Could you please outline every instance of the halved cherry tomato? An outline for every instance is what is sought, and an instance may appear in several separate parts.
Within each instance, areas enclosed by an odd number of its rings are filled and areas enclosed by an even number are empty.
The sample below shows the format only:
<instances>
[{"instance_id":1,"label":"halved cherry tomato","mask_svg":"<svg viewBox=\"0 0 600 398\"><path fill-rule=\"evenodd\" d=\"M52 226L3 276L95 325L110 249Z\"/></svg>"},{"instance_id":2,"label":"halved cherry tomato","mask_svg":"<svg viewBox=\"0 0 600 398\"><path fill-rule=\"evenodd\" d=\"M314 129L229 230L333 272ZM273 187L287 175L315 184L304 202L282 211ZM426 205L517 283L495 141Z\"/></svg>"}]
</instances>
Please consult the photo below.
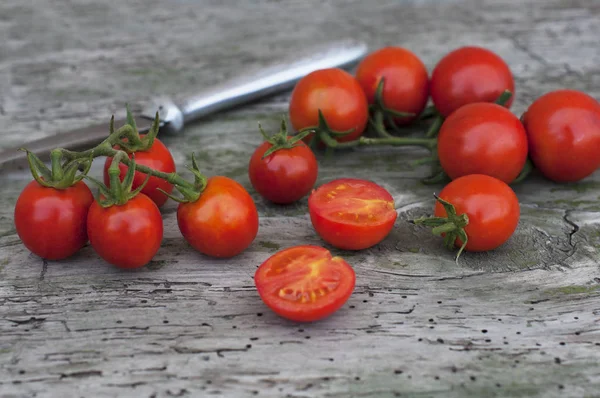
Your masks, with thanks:
<instances>
[{"instance_id":1,"label":"halved cherry tomato","mask_svg":"<svg viewBox=\"0 0 600 398\"><path fill-rule=\"evenodd\" d=\"M146 166L158 171L166 173L171 173L176 171L176 166L173 158L168 148L157 138L155 138L153 144L148 150L135 152L135 163ZM173 190L173 185L163 179L152 176L141 192L149 197L160 207L165 204L168 199L166 195L158 190L158 187L170 194ZM132 188L134 190L144 182L147 176L146 174L136 171ZM111 157L106 159L104 166L104 183L110 187L108 169L112 161ZM128 166L122 163L119 164L120 172L120 179L122 182L127 172ZM141 133L140 138L146 136ZM130 160L132 155L129 155Z\"/></svg>"},{"instance_id":2,"label":"halved cherry tomato","mask_svg":"<svg viewBox=\"0 0 600 398\"><path fill-rule=\"evenodd\" d=\"M259 222L257 209L250 195L241 184L229 178L221 176L216 176L208 179L207 185L198 200L180 204L177 211L177 218L179 229L186 240L198 251L209 256L223 258L232 257L244 251L254 240L258 232Z\"/></svg>"},{"instance_id":3,"label":"halved cherry tomato","mask_svg":"<svg viewBox=\"0 0 600 398\"><path fill-rule=\"evenodd\" d=\"M504 104L509 109L514 99L515 87L512 73L504 60L496 54L488 49L471 46L467 46L452 51L443 57L435 67L432 73L430 87L432 100L437 110L446 117L463 105L476 102L494 102L505 90L509 90L514 95Z\"/></svg>"},{"instance_id":4,"label":"halved cherry tomato","mask_svg":"<svg viewBox=\"0 0 600 398\"><path fill-rule=\"evenodd\" d=\"M23 190L17 200L14 212L14 220L17 233L25 246L28 250L46 260L58 260L67 258L74 254L86 244L88 240L86 227L88 210L94 199L90 189L84 182L80 181L65 189L57 189L43 186L34 180L29 183Z\"/></svg>"},{"instance_id":5,"label":"halved cherry tomato","mask_svg":"<svg viewBox=\"0 0 600 398\"><path fill-rule=\"evenodd\" d=\"M304 245L282 250L273 255L260 265L255 274L254 280L260 297L268 307L281 316L294 321L303 322L311 322L326 318L341 308L353 292L355 285L355 274L353 269L346 261L339 257L333 257L327 249L318 246Z\"/></svg>"},{"instance_id":6,"label":"halved cherry tomato","mask_svg":"<svg viewBox=\"0 0 600 398\"><path fill-rule=\"evenodd\" d=\"M353 140L362 135L368 122L368 104L364 92L356 79L350 73L338 68L328 68L309 73L298 82L292 92L289 104L289 112L290 120L294 129L299 130L309 127L315 127L319 125L318 111L321 110L330 130L341 132L352 130L349 134L339 137L334 137L341 142ZM310 139L310 134L306 139Z\"/></svg>"},{"instance_id":7,"label":"halved cherry tomato","mask_svg":"<svg viewBox=\"0 0 600 398\"><path fill-rule=\"evenodd\" d=\"M156 204L146 195L140 193L122 205L113 205L104 209L96 200L91 206L88 215L87 228L91 246L107 262L119 268L128 269L140 268L149 263L159 250L163 236L163 222L161 214Z\"/></svg>"},{"instance_id":8,"label":"halved cherry tomato","mask_svg":"<svg viewBox=\"0 0 600 398\"><path fill-rule=\"evenodd\" d=\"M470 174L483 174L495 177L507 183L511 182L519 175L527 159L528 149L527 137L524 127L518 118L507 109L497 104L480 102L466 105L460 108L450 115L442 124L438 138L438 154L441 166L449 177L453 179Z\"/></svg>"},{"instance_id":9,"label":"halved cherry tomato","mask_svg":"<svg viewBox=\"0 0 600 398\"><path fill-rule=\"evenodd\" d=\"M264 153L274 145L266 141L256 149L251 157L249 165L249 178L255 190L265 198L275 203L282 204L293 203L308 194L316 182L318 174L318 164L312 150L301 141L291 148L280 148L263 159Z\"/></svg>"},{"instance_id":10,"label":"halved cherry tomato","mask_svg":"<svg viewBox=\"0 0 600 398\"><path fill-rule=\"evenodd\" d=\"M590 175L600 167L600 104L592 97L582 92L564 89L550 92L536 99L527 110L522 118L528 137L530 149L530 156L535 166L547 178L556 182L571 182L578 181Z\"/></svg>"},{"instance_id":11,"label":"halved cherry tomato","mask_svg":"<svg viewBox=\"0 0 600 398\"><path fill-rule=\"evenodd\" d=\"M393 198L387 190L371 181L345 178L332 181L321 186L312 192L308 202L311 221L317 233L327 242L339 249L352 250L361 250L375 245L382 241L392 229L397 217Z\"/></svg>"},{"instance_id":12,"label":"halved cherry tomato","mask_svg":"<svg viewBox=\"0 0 600 398\"><path fill-rule=\"evenodd\" d=\"M512 189L504 182L496 178L485 175L472 174L455 179L443 188L439 195L440 198L454 205L457 215L468 214L468 224L464 229L468 238L465 250L475 252L492 250L503 244L512 236L518 225L520 217L520 208L518 198ZM446 211L440 202L436 202L434 213L435 217L447 217ZM460 248L463 243L460 239L456 239L455 246Z\"/></svg>"},{"instance_id":13,"label":"halved cherry tomato","mask_svg":"<svg viewBox=\"0 0 600 398\"><path fill-rule=\"evenodd\" d=\"M429 78L427 70L424 64L413 52L401 47L384 47L369 54L359 63L356 73L356 77L367 97L369 103L374 104L376 90L381 79L384 79L382 98L385 107L398 112L413 113L415 117L395 118L396 124L407 124L411 122L421 114L425 107L429 96Z\"/></svg>"}]
</instances>

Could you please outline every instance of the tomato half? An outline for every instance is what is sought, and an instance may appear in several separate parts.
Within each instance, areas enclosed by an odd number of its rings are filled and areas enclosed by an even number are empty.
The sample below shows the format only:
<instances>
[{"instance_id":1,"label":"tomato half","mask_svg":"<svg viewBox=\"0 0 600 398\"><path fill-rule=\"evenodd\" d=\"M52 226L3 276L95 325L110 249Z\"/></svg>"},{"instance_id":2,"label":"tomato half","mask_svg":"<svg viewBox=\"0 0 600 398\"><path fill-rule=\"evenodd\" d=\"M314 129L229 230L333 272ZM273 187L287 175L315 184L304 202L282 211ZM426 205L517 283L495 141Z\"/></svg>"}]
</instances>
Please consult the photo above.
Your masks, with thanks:
<instances>
[{"instance_id":1,"label":"tomato half","mask_svg":"<svg viewBox=\"0 0 600 398\"><path fill-rule=\"evenodd\" d=\"M512 73L505 61L495 53L485 48L467 46L452 51L443 57L435 67L432 73L430 87L432 100L437 110L446 117L463 105L476 102L494 102L506 90L510 90L513 95L504 105L509 109L514 99L515 87Z\"/></svg>"},{"instance_id":2,"label":"tomato half","mask_svg":"<svg viewBox=\"0 0 600 398\"><path fill-rule=\"evenodd\" d=\"M26 248L36 255L47 260L58 260L67 258L74 254L86 244L88 240L86 226L88 210L94 199L90 189L84 182L80 181L65 189L58 189L42 186L35 180L26 185L17 200L14 212L14 221L17 233Z\"/></svg>"},{"instance_id":3,"label":"tomato half","mask_svg":"<svg viewBox=\"0 0 600 398\"><path fill-rule=\"evenodd\" d=\"M333 257L327 249L318 246L304 245L282 250L273 255L260 265L255 274L254 280L259 294L264 303L276 313L281 316L294 321L303 322L311 322L326 318L341 308L353 292L355 285L355 274L353 269L346 261L339 257Z\"/></svg>"},{"instance_id":4,"label":"tomato half","mask_svg":"<svg viewBox=\"0 0 600 398\"><path fill-rule=\"evenodd\" d=\"M551 92L541 96L532 103L523 116L522 120L526 130L529 142L531 159L535 166L547 178L556 182L571 182L578 181L590 175L600 167L600 104L592 97L579 91L565 89Z\"/></svg>"},{"instance_id":5,"label":"tomato half","mask_svg":"<svg viewBox=\"0 0 600 398\"><path fill-rule=\"evenodd\" d=\"M317 161L312 151L304 142L300 141L293 148L280 148L263 159L264 153L274 145L266 141L256 149L251 157L249 165L249 178L256 191L266 199L279 204L287 204L295 202L308 194L316 182L318 174L318 166Z\"/></svg>"},{"instance_id":6,"label":"tomato half","mask_svg":"<svg viewBox=\"0 0 600 398\"><path fill-rule=\"evenodd\" d=\"M160 248L163 236L163 222L161 214L156 204L146 195L140 193L122 205L113 205L105 209L96 201L91 205L88 215L87 228L91 246L107 262L119 268L128 269L140 268L150 262Z\"/></svg>"},{"instance_id":7,"label":"tomato half","mask_svg":"<svg viewBox=\"0 0 600 398\"><path fill-rule=\"evenodd\" d=\"M329 68L312 72L305 76L297 83L292 92L289 104L289 114L291 123L294 129L299 130L309 127L315 127L319 125L318 111L321 110L330 130L341 132L352 130L352 132L344 136L335 138L341 142L353 140L362 135L368 122L368 104L364 92L356 79L350 73L338 68Z\"/></svg>"},{"instance_id":8,"label":"tomato half","mask_svg":"<svg viewBox=\"0 0 600 398\"><path fill-rule=\"evenodd\" d=\"M135 152L135 160L136 164L146 166L158 171L166 173L171 173L176 171L176 166L173 158L168 148L157 138L155 138L153 144L148 150ZM152 176L141 192L151 198L159 207L165 204L168 199L166 195L158 190L158 187L170 194L173 190L173 185L163 179ZM147 176L146 174L136 171L134 175L134 180L132 188L134 190L144 182ZM111 157L106 159L104 167L104 183L110 187L110 179L108 173L108 169L112 161ZM119 165L120 171L120 180L123 181L129 167L122 163ZM139 137L145 137L142 133ZM132 155L128 154L131 160Z\"/></svg>"},{"instance_id":9,"label":"tomato half","mask_svg":"<svg viewBox=\"0 0 600 398\"><path fill-rule=\"evenodd\" d=\"M310 218L313 226L322 239L339 249L350 250L361 250L375 245L382 241L392 229L397 217L393 198L387 190L371 181L356 179L337 179L321 186L312 192L308 200Z\"/></svg>"},{"instance_id":10,"label":"tomato half","mask_svg":"<svg viewBox=\"0 0 600 398\"><path fill-rule=\"evenodd\" d=\"M520 217L520 208L518 198L512 189L504 182L496 178L485 175L471 174L454 180L444 187L438 196L454 205L457 214L467 214L469 220L468 224L464 229L468 238L465 250L475 252L492 250L503 244L512 236L518 225ZM441 203L436 201L434 213L435 217L446 217L447 213ZM463 243L458 238L455 243L456 247L461 247Z\"/></svg>"},{"instance_id":11,"label":"tomato half","mask_svg":"<svg viewBox=\"0 0 600 398\"><path fill-rule=\"evenodd\" d=\"M381 79L384 79L382 98L385 107L395 111L415 114L415 117L398 118L394 119L397 124L407 124L415 120L424 109L429 96L429 78L427 70L424 64L412 51L399 47L384 47L367 55L357 66L356 77L371 105L375 102L375 93Z\"/></svg>"},{"instance_id":12,"label":"tomato half","mask_svg":"<svg viewBox=\"0 0 600 398\"><path fill-rule=\"evenodd\" d=\"M527 135L521 121L507 109L494 103L474 103L463 106L449 116L442 124L438 138L438 154L440 163L447 175L452 179L471 174L483 174L495 177L507 183L512 182L520 173L527 159L528 149Z\"/></svg>"},{"instance_id":13,"label":"tomato half","mask_svg":"<svg viewBox=\"0 0 600 398\"><path fill-rule=\"evenodd\" d=\"M198 251L209 256L223 258L232 257L244 251L254 240L258 232L259 222L257 209L250 195L241 184L229 178L221 176L216 176L208 179L207 184L199 199L194 202L180 203L177 212L177 218L179 229L186 240Z\"/></svg>"}]
</instances>

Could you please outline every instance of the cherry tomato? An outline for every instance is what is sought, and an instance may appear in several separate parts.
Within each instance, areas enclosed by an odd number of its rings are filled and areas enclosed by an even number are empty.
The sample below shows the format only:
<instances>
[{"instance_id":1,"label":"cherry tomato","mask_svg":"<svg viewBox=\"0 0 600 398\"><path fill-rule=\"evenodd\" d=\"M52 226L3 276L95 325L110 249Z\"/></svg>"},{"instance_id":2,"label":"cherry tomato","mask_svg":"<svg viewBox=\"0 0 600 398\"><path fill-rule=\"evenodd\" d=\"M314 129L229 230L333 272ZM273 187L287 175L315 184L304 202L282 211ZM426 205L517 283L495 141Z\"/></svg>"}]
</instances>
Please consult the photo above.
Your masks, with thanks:
<instances>
[{"instance_id":1,"label":"cherry tomato","mask_svg":"<svg viewBox=\"0 0 600 398\"><path fill-rule=\"evenodd\" d=\"M353 140L362 135L368 122L368 104L364 92L355 78L347 72L338 68L329 68L311 72L299 81L292 92L289 105L289 112L290 120L294 129L299 130L309 127L315 127L319 125L318 111L321 110L330 130L341 132L352 130L349 134L335 138L341 142Z\"/></svg>"},{"instance_id":2,"label":"cherry tomato","mask_svg":"<svg viewBox=\"0 0 600 398\"><path fill-rule=\"evenodd\" d=\"M99 256L109 263L119 268L132 269L143 267L153 258L160 248L163 236L163 222L161 214L156 204L146 195L140 193L122 205L113 205L104 209L96 200L91 206L88 215L88 223L87 227L90 243Z\"/></svg>"},{"instance_id":3,"label":"cherry tomato","mask_svg":"<svg viewBox=\"0 0 600 398\"><path fill-rule=\"evenodd\" d=\"M464 229L468 238L465 250L475 252L493 250L507 241L513 234L517 227L520 216L520 208L518 199L514 192L507 184L496 178L487 175L471 174L454 180L444 187L438 196L454 205L457 214L467 214L469 222ZM436 202L434 213L435 217L446 217L447 213L441 203ZM456 247L461 247L463 242L458 239L454 242Z\"/></svg>"},{"instance_id":4,"label":"cherry tomato","mask_svg":"<svg viewBox=\"0 0 600 398\"><path fill-rule=\"evenodd\" d=\"M171 173L176 171L176 166L173 158L169 150L159 139L155 138L153 144L148 150L135 152L135 160L136 164L146 166L160 172ZM150 197L160 208L169 199L165 194L157 190L158 187L170 194L173 190L173 185L163 179L152 176L141 192ZM146 174L136 171L132 188L134 190L144 182L147 176ZM111 157L106 159L104 167L104 182L108 187L110 183L109 179L108 169L112 161ZM129 167L122 163L119 166L121 172L119 177L122 182ZM143 133L140 137L144 137ZM130 153L129 158L132 158Z\"/></svg>"},{"instance_id":5,"label":"cherry tomato","mask_svg":"<svg viewBox=\"0 0 600 398\"><path fill-rule=\"evenodd\" d=\"M232 257L244 251L253 241L257 235L259 224L257 209L251 197L241 184L229 178L221 176L216 176L208 179L207 184L199 199L194 202L182 203L178 206L177 217L179 229L186 240L198 251L209 256L223 258Z\"/></svg>"},{"instance_id":6,"label":"cherry tomato","mask_svg":"<svg viewBox=\"0 0 600 398\"><path fill-rule=\"evenodd\" d=\"M578 181L592 174L600 165L600 104L593 98L582 92L567 89L550 92L540 97L532 103L523 116L522 120L526 130L529 142L531 159L535 166L545 177L556 182L571 182Z\"/></svg>"},{"instance_id":7,"label":"cherry tomato","mask_svg":"<svg viewBox=\"0 0 600 398\"><path fill-rule=\"evenodd\" d=\"M440 163L447 175L452 179L471 174L486 174L497 178L507 183L511 182L519 175L527 159L528 149L527 135L523 126L519 119L507 109L497 104L481 102L465 105L450 115L443 123L438 136L438 154Z\"/></svg>"},{"instance_id":8,"label":"cherry tomato","mask_svg":"<svg viewBox=\"0 0 600 398\"><path fill-rule=\"evenodd\" d=\"M441 59L432 72L430 91L433 102L437 110L446 117L463 105L476 102L494 102L506 90L510 90L513 95L504 105L509 109L514 99L515 87L512 73L505 61L492 51L483 48L469 46L457 49L449 53Z\"/></svg>"},{"instance_id":9,"label":"cherry tomato","mask_svg":"<svg viewBox=\"0 0 600 398\"><path fill-rule=\"evenodd\" d=\"M312 192L308 200L310 218L313 226L322 239L339 249L350 250L361 250L375 245L382 241L392 229L397 217L393 197L382 187L370 181L365 180L344 178L332 181L321 186Z\"/></svg>"},{"instance_id":10,"label":"cherry tomato","mask_svg":"<svg viewBox=\"0 0 600 398\"><path fill-rule=\"evenodd\" d=\"M45 187L34 180L25 187L17 200L14 212L14 220L17 233L26 248L36 255L47 260L58 260L67 258L74 254L86 244L88 240L86 229L86 223L88 210L94 199L91 191L85 183L81 181L66 189L58 189Z\"/></svg>"},{"instance_id":11,"label":"cherry tomato","mask_svg":"<svg viewBox=\"0 0 600 398\"><path fill-rule=\"evenodd\" d=\"M266 151L274 145L266 141L256 149L251 158L249 166L249 178L255 190L265 198L275 203L282 204L288 204L296 201L308 194L316 182L318 173L318 164L312 150L301 141L291 148L280 148L263 159Z\"/></svg>"},{"instance_id":12,"label":"cherry tomato","mask_svg":"<svg viewBox=\"0 0 600 398\"><path fill-rule=\"evenodd\" d=\"M367 97L369 103L374 104L376 90L381 79L385 79L382 96L383 103L385 107L395 111L415 114L415 117L398 118L394 119L397 124L408 124L418 117L424 109L429 96L429 79L427 69L421 60L413 53L406 49L398 47L384 47L366 56L357 67L356 77Z\"/></svg>"},{"instance_id":13,"label":"cherry tomato","mask_svg":"<svg viewBox=\"0 0 600 398\"><path fill-rule=\"evenodd\" d=\"M351 295L355 286L355 274L353 269L346 261L339 257L333 257L327 249L318 246L304 245L282 250L272 256L259 266L255 274L254 280L259 294L264 303L276 313L281 316L294 321L303 322L311 322L326 318L341 308Z\"/></svg>"}]
</instances>

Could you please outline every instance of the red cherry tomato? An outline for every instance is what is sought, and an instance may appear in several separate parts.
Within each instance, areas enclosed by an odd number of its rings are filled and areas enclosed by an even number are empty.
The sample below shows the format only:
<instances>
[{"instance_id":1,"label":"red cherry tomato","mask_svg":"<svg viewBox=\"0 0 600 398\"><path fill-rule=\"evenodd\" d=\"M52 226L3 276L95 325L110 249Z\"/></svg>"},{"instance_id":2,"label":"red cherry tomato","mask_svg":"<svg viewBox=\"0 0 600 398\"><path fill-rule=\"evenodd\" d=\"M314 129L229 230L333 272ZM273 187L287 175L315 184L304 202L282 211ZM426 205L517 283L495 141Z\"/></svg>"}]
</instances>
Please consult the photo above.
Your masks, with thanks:
<instances>
[{"instance_id":1,"label":"red cherry tomato","mask_svg":"<svg viewBox=\"0 0 600 398\"><path fill-rule=\"evenodd\" d=\"M280 251L269 258L257 269L254 279L260 297L268 307L281 316L294 321L303 322L311 322L326 318L341 308L351 295L355 286L355 273L350 265L340 257L333 257L327 249L316 246L305 245L288 248Z\"/></svg>"},{"instance_id":2,"label":"red cherry tomato","mask_svg":"<svg viewBox=\"0 0 600 398\"><path fill-rule=\"evenodd\" d=\"M176 166L173 158L169 150L159 139L155 138L153 144L148 150L135 152L135 160L136 164L146 166L158 171L166 173L171 173L176 171ZM141 192L149 197L160 207L169 199L164 193L157 190L158 187L168 193L172 193L174 186L163 179L152 176ZM147 176L146 174L136 171L134 175L134 180L132 188L134 190L144 182ZM112 161L110 157L106 159L104 167L104 182L108 187L110 183L109 179L108 169ZM123 181L129 167L121 163L120 166L120 180ZM144 137L143 133L140 137ZM130 153L129 158L132 158Z\"/></svg>"},{"instance_id":3,"label":"red cherry tomato","mask_svg":"<svg viewBox=\"0 0 600 398\"><path fill-rule=\"evenodd\" d=\"M432 100L437 110L446 117L463 105L476 102L494 102L506 90L512 91L513 96L506 102L505 107L510 108L514 98L515 86L512 73L504 60L490 50L478 47L462 47L451 52L441 59L432 72L431 83L430 87Z\"/></svg>"},{"instance_id":4,"label":"red cherry tomato","mask_svg":"<svg viewBox=\"0 0 600 398\"><path fill-rule=\"evenodd\" d=\"M157 206L149 197L140 193L122 205L115 205L104 208L96 201L91 205L88 215L88 233L91 245L101 258L118 268L131 269L143 267L153 258L160 248L163 236L163 222L161 214Z\"/></svg>"},{"instance_id":5,"label":"red cherry tomato","mask_svg":"<svg viewBox=\"0 0 600 398\"><path fill-rule=\"evenodd\" d=\"M438 154L441 165L448 176L453 179L470 174L483 174L495 177L507 183L511 182L519 175L527 159L528 149L527 135L523 126L519 119L507 109L494 103L474 103L463 106L449 116L444 122L440 130L438 138Z\"/></svg>"},{"instance_id":6,"label":"red cherry tomato","mask_svg":"<svg viewBox=\"0 0 600 398\"><path fill-rule=\"evenodd\" d=\"M177 217L179 229L186 240L198 251L209 256L223 258L232 257L244 251L253 241L257 234L259 225L258 213L252 198L242 185L228 177L216 176L208 179L207 184L199 199L194 202L182 203L178 206Z\"/></svg>"},{"instance_id":7,"label":"red cherry tomato","mask_svg":"<svg viewBox=\"0 0 600 398\"><path fill-rule=\"evenodd\" d=\"M280 148L263 159L263 155L274 145L266 141L254 151L249 164L249 178L255 190L265 198L275 203L282 204L288 204L296 201L308 194L316 182L318 173L318 164L312 150L300 141L293 148Z\"/></svg>"},{"instance_id":8,"label":"red cherry tomato","mask_svg":"<svg viewBox=\"0 0 600 398\"><path fill-rule=\"evenodd\" d=\"M365 95L357 81L350 73L338 68L330 68L315 71L302 78L296 85L291 95L289 106L289 112L290 120L294 129L299 130L309 127L315 127L319 125L318 111L321 111L330 129L341 133L352 129L352 132L344 136L335 138L340 142L354 140L362 135L368 122L368 105Z\"/></svg>"},{"instance_id":9,"label":"red cherry tomato","mask_svg":"<svg viewBox=\"0 0 600 398\"><path fill-rule=\"evenodd\" d=\"M514 192L507 184L496 178L485 175L471 174L454 180L444 187L438 196L454 205L457 214L467 214L469 220L468 224L464 229L468 238L465 250L475 252L493 250L506 242L513 234L517 227L520 216L520 208L518 199ZM440 202L436 202L434 213L435 217L446 217L447 213ZM455 243L455 247L461 247L463 242L457 239Z\"/></svg>"},{"instance_id":10,"label":"red cherry tomato","mask_svg":"<svg viewBox=\"0 0 600 398\"><path fill-rule=\"evenodd\" d=\"M357 67L356 77L367 97L369 103L374 104L376 90L381 79L384 79L382 98L385 107L395 111L415 114L415 117L398 118L394 119L397 124L408 124L418 117L424 109L429 96L429 79L427 69L421 60L413 53L406 49L398 47L384 47L366 56Z\"/></svg>"},{"instance_id":11,"label":"red cherry tomato","mask_svg":"<svg viewBox=\"0 0 600 398\"><path fill-rule=\"evenodd\" d=\"M84 182L80 181L65 189L58 189L41 186L37 181L31 181L23 190L17 200L14 212L14 220L17 233L26 248L36 255L48 260L58 260L67 258L74 254L85 245L88 240L86 229L86 223L88 210L94 199L90 190Z\"/></svg>"},{"instance_id":12,"label":"red cherry tomato","mask_svg":"<svg viewBox=\"0 0 600 398\"><path fill-rule=\"evenodd\" d=\"M311 221L316 231L324 240L337 248L347 250L361 250L375 245L382 241L390 232L397 217L393 197L382 187L370 181L355 179L337 179L321 186L312 192L308 202Z\"/></svg>"},{"instance_id":13,"label":"red cherry tomato","mask_svg":"<svg viewBox=\"0 0 600 398\"><path fill-rule=\"evenodd\" d=\"M578 181L592 174L600 165L600 103L585 93L573 90L558 90L546 94L535 100L527 110L522 119L527 133L530 149L530 156L535 166L545 177L556 182L571 182Z\"/></svg>"}]
</instances>

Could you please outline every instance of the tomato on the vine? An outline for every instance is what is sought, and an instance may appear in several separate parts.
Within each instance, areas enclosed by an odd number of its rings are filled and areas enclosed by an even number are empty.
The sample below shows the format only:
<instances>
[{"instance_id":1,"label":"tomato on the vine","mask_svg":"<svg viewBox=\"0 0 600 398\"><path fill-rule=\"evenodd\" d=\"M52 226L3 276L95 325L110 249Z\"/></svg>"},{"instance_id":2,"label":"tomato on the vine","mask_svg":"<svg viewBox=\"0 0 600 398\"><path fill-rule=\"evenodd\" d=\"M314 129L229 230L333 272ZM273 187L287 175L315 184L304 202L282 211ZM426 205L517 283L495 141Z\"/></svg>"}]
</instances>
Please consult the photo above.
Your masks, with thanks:
<instances>
[{"instance_id":1,"label":"tomato on the vine","mask_svg":"<svg viewBox=\"0 0 600 398\"><path fill-rule=\"evenodd\" d=\"M95 200L88 211L87 227L90 243L99 256L109 263L119 268L128 269L140 268L149 263L159 250L163 236L163 222L161 214L156 204L146 195L139 193L123 204L110 206L105 208Z\"/></svg>"},{"instance_id":2,"label":"tomato on the vine","mask_svg":"<svg viewBox=\"0 0 600 398\"><path fill-rule=\"evenodd\" d=\"M483 174L495 177L507 183L512 182L519 174L523 168L527 159L528 149L527 135L523 126L519 119L507 109L494 103L481 102L466 105L453 112L442 124L438 138L438 155L440 163L447 175L452 179L471 174Z\"/></svg>"},{"instance_id":3,"label":"tomato on the vine","mask_svg":"<svg viewBox=\"0 0 600 398\"><path fill-rule=\"evenodd\" d=\"M349 132L349 134L333 137L340 142L353 140L362 136L368 121L368 104L364 92L356 79L350 73L338 68L329 68L311 72L300 80L293 89L289 104L289 114L292 125L298 131L306 128L319 126L319 111L321 111L330 131L337 132ZM312 135L308 135L308 141Z\"/></svg>"},{"instance_id":4,"label":"tomato on the vine","mask_svg":"<svg viewBox=\"0 0 600 398\"><path fill-rule=\"evenodd\" d=\"M446 117L464 105L475 102L495 102L504 91L508 90L514 95L505 103L505 107L510 108L514 98L515 88L514 78L509 67L503 59L492 51L480 47L469 46L459 48L448 53L439 61L432 72L430 89L432 100L437 110Z\"/></svg>"},{"instance_id":5,"label":"tomato on the vine","mask_svg":"<svg viewBox=\"0 0 600 398\"><path fill-rule=\"evenodd\" d=\"M333 257L327 249L317 246L303 245L289 248L279 251L260 265L255 274L254 280L259 294L264 303L276 313L281 316L294 321L303 322L311 322L326 318L341 308L351 295L355 286L355 272L347 262L339 257Z\"/></svg>"},{"instance_id":6,"label":"tomato on the vine","mask_svg":"<svg viewBox=\"0 0 600 398\"><path fill-rule=\"evenodd\" d=\"M176 172L176 166L173 158L169 150L158 138L154 138L152 146L148 149L135 152L135 160L137 164L149 167L157 171L168 173ZM168 193L172 193L174 186L167 181L158 177L151 176L147 183L141 192L149 197L160 207L166 203L168 196L158 190L159 188ZM147 176L144 172L135 171L133 187L134 190L144 182ZM108 174L108 169L112 161L112 157L108 157L105 162L104 167L104 183L108 186L110 183L110 178ZM122 182L127 172L128 166L122 163L120 165L120 179ZM141 134L139 138L144 138L145 134ZM131 160L132 154L128 154Z\"/></svg>"},{"instance_id":7,"label":"tomato on the vine","mask_svg":"<svg viewBox=\"0 0 600 398\"><path fill-rule=\"evenodd\" d=\"M216 176L208 179L206 186L196 201L180 203L177 212L177 218L179 229L186 240L197 250L202 253L213 257L226 258L235 256L245 250L254 240L258 232L259 222L257 209L251 197L244 187L234 180L223 176Z\"/></svg>"},{"instance_id":8,"label":"tomato on the vine","mask_svg":"<svg viewBox=\"0 0 600 398\"><path fill-rule=\"evenodd\" d=\"M94 199L90 189L84 182L79 181L70 187L63 189L42 186L35 180L29 183L23 190L17 200L14 212L14 220L17 233L25 246L28 250L46 260L58 260L67 258L74 254L86 244L88 240L86 224L88 211Z\"/></svg>"},{"instance_id":9,"label":"tomato on the vine","mask_svg":"<svg viewBox=\"0 0 600 398\"><path fill-rule=\"evenodd\" d=\"M390 233L397 217L393 198L387 190L371 181L358 179L342 178L327 183L319 187L310 194L308 203L310 217L313 226L322 239L339 249L352 250L361 250L378 244Z\"/></svg>"},{"instance_id":10,"label":"tomato on the vine","mask_svg":"<svg viewBox=\"0 0 600 398\"><path fill-rule=\"evenodd\" d=\"M471 174L454 180L444 187L438 197L454 206L457 215L467 214L468 224L463 228L468 238L464 250L474 252L493 250L506 242L513 234L517 228L520 217L520 208L518 198L510 186L498 179L487 175ZM447 217L448 213L441 202L436 201L434 212L434 217ZM454 242L456 247L461 247L464 243L458 236Z\"/></svg>"},{"instance_id":11,"label":"tomato on the vine","mask_svg":"<svg viewBox=\"0 0 600 398\"><path fill-rule=\"evenodd\" d=\"M266 152L274 147L272 142L264 141L252 154L249 165L249 178L256 191L266 199L279 204L287 204L295 202L308 194L316 182L318 174L318 166L317 161L311 149L302 141L297 142L291 147L277 149L263 158Z\"/></svg>"},{"instance_id":12,"label":"tomato on the vine","mask_svg":"<svg viewBox=\"0 0 600 398\"><path fill-rule=\"evenodd\" d=\"M397 112L412 113L416 116L397 118L393 120L398 124L407 124L415 120L424 109L429 96L429 76L425 65L414 53L405 48L389 46L379 49L369 54L359 63L356 73L356 77L367 97L369 104L375 104L376 90L382 78L384 82L381 101L385 107Z\"/></svg>"},{"instance_id":13,"label":"tomato on the vine","mask_svg":"<svg viewBox=\"0 0 600 398\"><path fill-rule=\"evenodd\" d=\"M600 106L599 102L587 94L574 90L563 89L546 93L533 102L522 117L529 141L531 159L536 168L547 178L556 182L571 182L578 181L590 175L600 167Z\"/></svg>"}]
</instances>

